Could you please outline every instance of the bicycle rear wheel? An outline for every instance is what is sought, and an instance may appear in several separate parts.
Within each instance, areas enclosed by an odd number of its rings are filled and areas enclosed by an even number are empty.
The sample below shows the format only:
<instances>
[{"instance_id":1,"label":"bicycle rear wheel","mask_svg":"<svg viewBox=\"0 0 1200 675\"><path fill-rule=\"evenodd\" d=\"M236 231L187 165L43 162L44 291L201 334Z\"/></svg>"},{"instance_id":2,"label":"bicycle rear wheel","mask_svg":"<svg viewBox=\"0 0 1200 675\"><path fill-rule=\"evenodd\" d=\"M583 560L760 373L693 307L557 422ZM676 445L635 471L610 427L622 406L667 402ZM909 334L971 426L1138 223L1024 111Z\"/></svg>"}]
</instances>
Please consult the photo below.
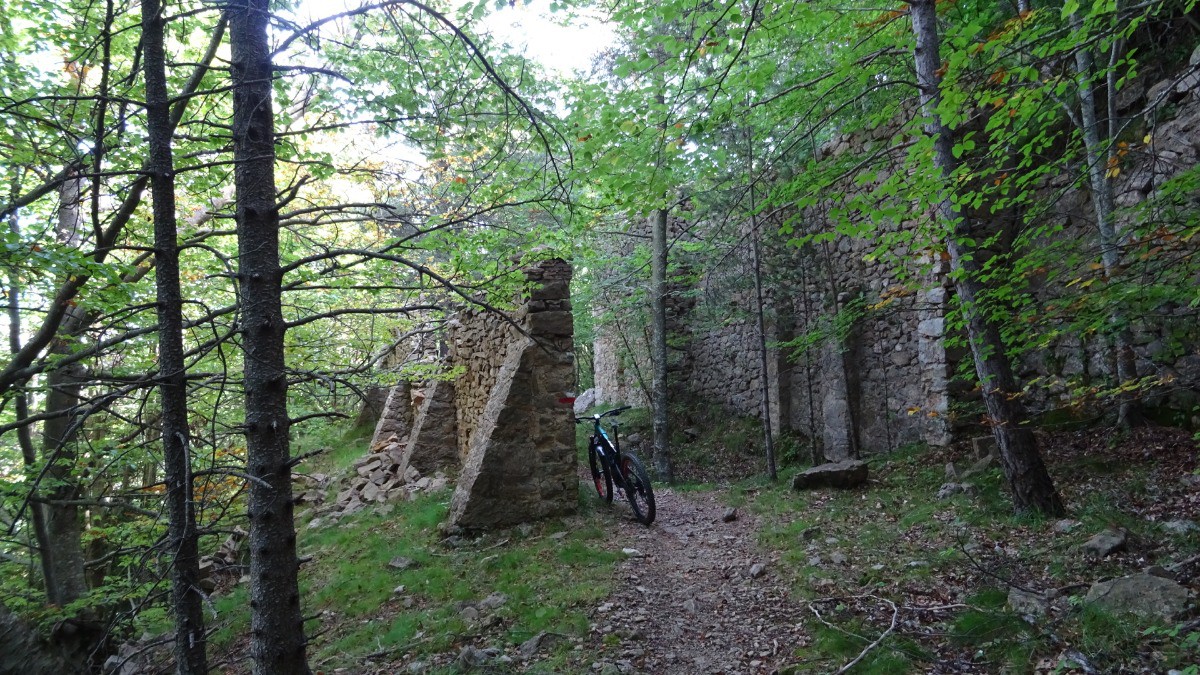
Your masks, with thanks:
<instances>
[{"instance_id":1,"label":"bicycle rear wheel","mask_svg":"<svg viewBox=\"0 0 1200 675\"><path fill-rule=\"evenodd\" d=\"M626 495L629 500L636 519L644 525L650 525L655 519L655 503L651 481L641 461L634 455L627 453L622 457L621 468Z\"/></svg>"},{"instance_id":2,"label":"bicycle rear wheel","mask_svg":"<svg viewBox=\"0 0 1200 675\"><path fill-rule=\"evenodd\" d=\"M611 503L613 496L613 485L612 476L607 467L607 463L598 454L594 445L589 444L588 454L590 469L594 487L599 497L606 502Z\"/></svg>"}]
</instances>

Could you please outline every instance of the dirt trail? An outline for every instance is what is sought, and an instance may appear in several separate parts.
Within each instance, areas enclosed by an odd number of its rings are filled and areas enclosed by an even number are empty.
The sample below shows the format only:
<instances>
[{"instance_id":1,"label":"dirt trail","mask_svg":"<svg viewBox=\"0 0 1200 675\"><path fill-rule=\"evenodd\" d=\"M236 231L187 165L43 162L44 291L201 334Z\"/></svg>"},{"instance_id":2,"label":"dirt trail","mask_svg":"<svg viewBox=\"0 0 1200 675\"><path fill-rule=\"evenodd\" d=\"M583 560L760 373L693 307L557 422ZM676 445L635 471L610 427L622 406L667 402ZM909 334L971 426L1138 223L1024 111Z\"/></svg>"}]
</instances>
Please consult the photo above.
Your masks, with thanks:
<instances>
[{"instance_id":1,"label":"dirt trail","mask_svg":"<svg viewBox=\"0 0 1200 675\"><path fill-rule=\"evenodd\" d=\"M795 661L794 650L807 642L803 626L804 606L791 601L788 584L777 576L776 561L756 545L757 523L751 514L738 510L735 521L722 522L727 508L713 492L677 492L664 487L656 489L658 517L650 529L633 521L628 506L614 504L615 516L622 518L614 546L635 549L639 552L617 566L615 591L593 611L592 653L597 655L591 669L601 672L633 672L695 675L703 673L743 674L768 673Z\"/></svg>"}]
</instances>

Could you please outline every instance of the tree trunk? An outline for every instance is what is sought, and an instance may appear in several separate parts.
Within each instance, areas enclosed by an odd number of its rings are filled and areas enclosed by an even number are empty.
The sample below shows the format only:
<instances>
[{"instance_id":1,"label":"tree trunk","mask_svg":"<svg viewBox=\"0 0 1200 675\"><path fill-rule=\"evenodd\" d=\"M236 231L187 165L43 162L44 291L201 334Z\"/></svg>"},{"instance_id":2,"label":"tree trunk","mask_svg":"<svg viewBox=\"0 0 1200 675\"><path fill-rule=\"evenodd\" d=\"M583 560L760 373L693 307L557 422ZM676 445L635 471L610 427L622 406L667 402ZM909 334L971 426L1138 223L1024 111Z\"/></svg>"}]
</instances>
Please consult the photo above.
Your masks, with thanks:
<instances>
[{"instance_id":1,"label":"tree trunk","mask_svg":"<svg viewBox=\"0 0 1200 675\"><path fill-rule=\"evenodd\" d=\"M281 309L281 273L279 265L279 219L274 178L275 163L271 57L267 33L269 0L248 0L244 3L229 4L231 43L231 70L234 86L233 125L238 253L238 282L242 305L240 317L244 359L245 425L250 483L248 506L250 562L251 655L255 674L309 674L297 579L298 572L292 498L283 321Z\"/></svg>"},{"instance_id":2,"label":"tree trunk","mask_svg":"<svg viewBox=\"0 0 1200 675\"><path fill-rule=\"evenodd\" d=\"M1080 106L1079 125L1085 148L1089 188L1095 213L1103 269L1107 280L1112 281L1120 271L1120 247L1115 225L1115 198L1113 186L1107 175L1109 162L1116 159L1112 143L1115 120L1110 119L1115 112L1110 112L1109 131L1102 142L1100 123L1096 110L1096 94L1092 79L1095 74L1094 58L1089 48L1083 44L1075 51L1076 80L1079 88ZM1118 387L1132 383L1137 379L1132 337L1124 315L1119 307L1114 307L1109 316L1109 321L1113 326L1112 341L1116 366L1116 383ZM1131 392L1121 391L1118 395L1118 425L1126 428L1142 424L1145 420ZM1070 15L1070 22L1075 31L1082 31L1084 23L1076 11ZM1116 92L1111 90L1106 93L1109 98L1116 97ZM1106 151L1105 142L1111 145Z\"/></svg>"},{"instance_id":3,"label":"tree trunk","mask_svg":"<svg viewBox=\"0 0 1200 675\"><path fill-rule=\"evenodd\" d=\"M149 141L148 169L151 176L156 276L156 303L158 322L158 387L161 399L161 429L166 477L169 550L171 554L172 605L175 616L175 642L176 671L182 675L203 675L207 673L206 644L199 570L198 538L190 463L186 372L183 342L182 299L175 213L175 188L170 111L166 80L164 40L164 17L159 0L142 0L142 41L146 90L147 126Z\"/></svg>"},{"instance_id":4,"label":"tree trunk","mask_svg":"<svg viewBox=\"0 0 1200 675\"><path fill-rule=\"evenodd\" d=\"M653 441L654 463L660 478L669 483L674 482L673 469L669 446L667 360L668 356L666 332L666 272L668 259L667 250L667 229L668 213L666 209L657 209L651 224L652 236L651 294L652 333L651 356L653 368L652 387Z\"/></svg>"},{"instance_id":5,"label":"tree trunk","mask_svg":"<svg viewBox=\"0 0 1200 675\"><path fill-rule=\"evenodd\" d=\"M50 486L45 495L47 502L44 510L47 530L46 556L49 560L49 569L46 575L48 600L55 605L65 605L81 597L87 591L82 543L82 524L78 506L61 503L79 498L78 487L72 474L77 455L73 444L83 421L77 416L86 370L77 363L50 372L45 376L46 388L45 411L49 417L43 424L43 459L49 465L44 478ZM82 242L84 233L80 208L81 182L78 177L70 177L61 187L56 234L59 241L69 246L77 246ZM51 356L71 354L71 344L67 339L55 338L48 351ZM64 315L66 322L75 319L83 313L77 306L68 306Z\"/></svg>"},{"instance_id":6,"label":"tree trunk","mask_svg":"<svg viewBox=\"0 0 1200 675\"><path fill-rule=\"evenodd\" d=\"M969 244L969 224L946 195L938 206L939 216L954 227L946 243L955 280L955 286L966 320L969 340L991 425L999 448L1000 458L1018 511L1034 511L1049 515L1062 515L1065 510L1040 456L1035 437L1028 425L1010 363L998 329L977 304L981 289L978 275L980 264ZM956 167L952 140L937 111L940 101L940 51L935 0L915 0L911 5L911 19L916 42L915 61L922 111L926 119L926 132L934 138L934 164L943 179L944 189L948 190Z\"/></svg>"}]
</instances>

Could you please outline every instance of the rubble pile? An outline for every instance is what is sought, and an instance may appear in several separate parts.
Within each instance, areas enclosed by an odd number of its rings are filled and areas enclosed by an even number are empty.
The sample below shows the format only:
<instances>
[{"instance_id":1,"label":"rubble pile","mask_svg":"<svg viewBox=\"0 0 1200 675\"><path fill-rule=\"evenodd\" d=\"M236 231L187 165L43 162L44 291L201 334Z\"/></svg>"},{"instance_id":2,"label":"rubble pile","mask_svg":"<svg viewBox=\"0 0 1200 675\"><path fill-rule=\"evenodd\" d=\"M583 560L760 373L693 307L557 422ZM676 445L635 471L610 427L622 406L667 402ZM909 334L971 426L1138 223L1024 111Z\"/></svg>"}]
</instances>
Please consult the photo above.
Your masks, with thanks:
<instances>
[{"instance_id":1,"label":"rubble pile","mask_svg":"<svg viewBox=\"0 0 1200 675\"><path fill-rule=\"evenodd\" d=\"M412 499L416 492L425 490L432 491L446 488L450 482L440 470L432 476L422 476L416 468L409 466L404 457L407 440L401 440L393 434L372 446L371 452L355 461L348 475L337 481L341 488L328 504L325 489L310 489L301 496L302 500L316 505L316 515L336 518L354 513L370 505Z\"/></svg>"},{"instance_id":2,"label":"rubble pile","mask_svg":"<svg viewBox=\"0 0 1200 675\"><path fill-rule=\"evenodd\" d=\"M206 592L213 592L217 586L216 576L220 574L230 574L240 578L244 567L241 560L243 544L248 536L247 530L236 526L230 534L214 554L201 557L199 564L200 587Z\"/></svg>"}]
</instances>

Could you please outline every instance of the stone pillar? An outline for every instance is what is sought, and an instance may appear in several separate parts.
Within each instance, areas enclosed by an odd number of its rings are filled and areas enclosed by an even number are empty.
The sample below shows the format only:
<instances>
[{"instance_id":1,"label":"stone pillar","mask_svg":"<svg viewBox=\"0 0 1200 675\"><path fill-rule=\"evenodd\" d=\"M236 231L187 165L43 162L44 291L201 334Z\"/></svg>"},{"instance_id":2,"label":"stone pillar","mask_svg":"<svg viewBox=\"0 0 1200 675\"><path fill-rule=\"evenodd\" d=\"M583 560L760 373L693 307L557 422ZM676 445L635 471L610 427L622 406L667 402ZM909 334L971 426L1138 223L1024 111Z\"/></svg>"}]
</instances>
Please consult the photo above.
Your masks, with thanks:
<instances>
[{"instance_id":1,"label":"stone pillar","mask_svg":"<svg viewBox=\"0 0 1200 675\"><path fill-rule=\"evenodd\" d=\"M837 339L831 337L825 341L821 348L820 367L822 378L822 419L823 453L827 461L835 462L856 457L854 421L850 399L850 390L844 362L843 346Z\"/></svg>"},{"instance_id":2,"label":"stone pillar","mask_svg":"<svg viewBox=\"0 0 1200 675\"><path fill-rule=\"evenodd\" d=\"M858 370L861 366L855 329L851 325L844 336L832 335L827 338L821 348L820 367L822 383L823 448L826 459L833 462L859 457L861 451L859 435L860 416L860 378ZM854 295L847 293L840 293L833 311L840 311ZM834 325L843 323L835 318Z\"/></svg>"},{"instance_id":3,"label":"stone pillar","mask_svg":"<svg viewBox=\"0 0 1200 675\"><path fill-rule=\"evenodd\" d=\"M576 509L578 485L575 454L573 413L569 396L574 384L573 322L569 297L570 265L562 260L549 260L525 270L530 286L529 300L518 316L527 334L510 345L483 413L471 437L468 455L450 506L449 523L468 529L503 527L538 519L571 513Z\"/></svg>"},{"instance_id":4,"label":"stone pillar","mask_svg":"<svg viewBox=\"0 0 1200 675\"><path fill-rule=\"evenodd\" d=\"M460 465L458 450L454 384L448 381L436 380L426 386L425 397L420 406L413 425L409 441L400 464L399 474L403 476L406 469L411 466L425 476L440 470L456 472Z\"/></svg>"},{"instance_id":5,"label":"stone pillar","mask_svg":"<svg viewBox=\"0 0 1200 675\"><path fill-rule=\"evenodd\" d=\"M776 437L783 431L792 427L792 379L794 365L787 357L786 350L768 347L768 379L770 386L770 410L772 429ZM767 325L768 343L781 343L795 338L794 319L791 314L789 302L776 302L774 318Z\"/></svg>"},{"instance_id":6,"label":"stone pillar","mask_svg":"<svg viewBox=\"0 0 1200 675\"><path fill-rule=\"evenodd\" d=\"M382 415L390 390L386 387L373 386L366 389L362 402L362 406L353 424L354 430L373 428L378 425L378 421Z\"/></svg>"},{"instance_id":7,"label":"stone pillar","mask_svg":"<svg viewBox=\"0 0 1200 675\"><path fill-rule=\"evenodd\" d=\"M948 290L939 283L923 292L923 302L919 303L917 335L917 356L922 376L923 399L919 405L919 413L925 417L922 426L922 439L931 446L946 446L953 440L952 427L950 417L950 385L953 374L953 365L950 361L945 345L945 315L948 305Z\"/></svg>"},{"instance_id":8,"label":"stone pillar","mask_svg":"<svg viewBox=\"0 0 1200 675\"><path fill-rule=\"evenodd\" d=\"M406 381L401 381L391 389L378 422L371 442L372 446L385 441L394 434L402 441L410 432L413 420L411 401L411 385Z\"/></svg>"}]
</instances>

